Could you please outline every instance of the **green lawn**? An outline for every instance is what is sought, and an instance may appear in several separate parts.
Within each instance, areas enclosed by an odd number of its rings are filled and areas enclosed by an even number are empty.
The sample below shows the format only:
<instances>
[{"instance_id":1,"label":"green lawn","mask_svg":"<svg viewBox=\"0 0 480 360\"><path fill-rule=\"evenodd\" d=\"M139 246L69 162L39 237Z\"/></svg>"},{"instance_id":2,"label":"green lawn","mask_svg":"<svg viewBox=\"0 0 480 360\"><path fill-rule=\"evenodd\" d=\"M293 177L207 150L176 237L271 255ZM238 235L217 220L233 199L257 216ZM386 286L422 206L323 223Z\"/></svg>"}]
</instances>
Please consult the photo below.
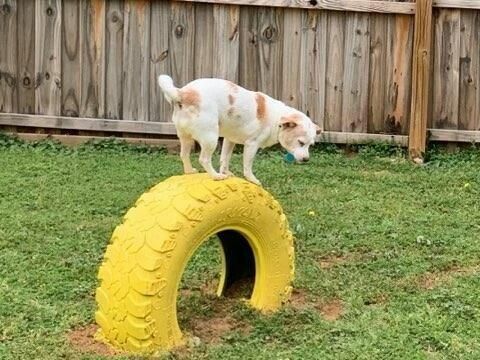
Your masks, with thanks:
<instances>
[{"instance_id":1,"label":"green lawn","mask_svg":"<svg viewBox=\"0 0 480 360\"><path fill-rule=\"evenodd\" d=\"M201 343L165 356L175 358L244 359L480 359L480 152L464 151L458 154L431 153L427 166L415 167L394 151L379 146L362 148L358 156L347 156L331 147L316 150L307 166L287 165L278 151L265 152L256 158L255 167L257 176L282 204L296 237L296 291L292 303L274 315L261 315L251 310L240 301L215 299L211 294L219 263L218 249L213 241L203 247L192 261L185 276L182 295L179 318L186 331L200 337ZM182 170L178 156L107 143L71 151L49 143L30 146L0 138L0 359L89 359L106 358L70 344L71 330L94 323L96 274L111 233L125 212L147 188ZM240 172L241 155L234 156L234 170Z\"/></svg>"}]
</instances>

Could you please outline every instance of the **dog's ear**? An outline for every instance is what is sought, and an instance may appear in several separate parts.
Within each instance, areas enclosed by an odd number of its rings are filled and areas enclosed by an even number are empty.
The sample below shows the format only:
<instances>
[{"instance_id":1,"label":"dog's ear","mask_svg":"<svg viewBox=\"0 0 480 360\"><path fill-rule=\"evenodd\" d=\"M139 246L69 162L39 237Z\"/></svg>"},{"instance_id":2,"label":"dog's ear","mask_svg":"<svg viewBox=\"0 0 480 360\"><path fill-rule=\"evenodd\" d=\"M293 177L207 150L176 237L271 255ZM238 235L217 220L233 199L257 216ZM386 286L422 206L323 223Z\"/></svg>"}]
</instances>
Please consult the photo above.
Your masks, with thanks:
<instances>
[{"instance_id":1,"label":"dog's ear","mask_svg":"<svg viewBox=\"0 0 480 360\"><path fill-rule=\"evenodd\" d=\"M294 116L285 116L281 118L280 122L280 126L284 129L291 128L295 128L298 124L298 118Z\"/></svg>"},{"instance_id":2,"label":"dog's ear","mask_svg":"<svg viewBox=\"0 0 480 360\"><path fill-rule=\"evenodd\" d=\"M323 131L324 130L317 125L315 125L316 129L316 135L320 135Z\"/></svg>"}]
</instances>

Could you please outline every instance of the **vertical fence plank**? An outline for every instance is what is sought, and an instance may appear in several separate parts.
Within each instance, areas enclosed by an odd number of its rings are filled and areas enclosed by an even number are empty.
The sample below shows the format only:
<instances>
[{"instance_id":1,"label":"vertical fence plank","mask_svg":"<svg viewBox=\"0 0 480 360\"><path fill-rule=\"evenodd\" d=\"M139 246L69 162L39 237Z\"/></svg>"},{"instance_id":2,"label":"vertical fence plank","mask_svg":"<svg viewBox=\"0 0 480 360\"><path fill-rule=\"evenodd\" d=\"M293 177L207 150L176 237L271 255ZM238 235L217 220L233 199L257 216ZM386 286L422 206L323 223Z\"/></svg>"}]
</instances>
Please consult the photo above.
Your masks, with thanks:
<instances>
[{"instance_id":1,"label":"vertical fence plank","mask_svg":"<svg viewBox=\"0 0 480 360\"><path fill-rule=\"evenodd\" d=\"M303 63L302 66L305 78L303 83L305 87L304 91L305 95L302 100L301 109L316 123L323 128L324 126L324 121L326 70L326 34L327 20L326 13L322 11L307 10L303 14L303 23L302 46L301 54Z\"/></svg>"},{"instance_id":2,"label":"vertical fence plank","mask_svg":"<svg viewBox=\"0 0 480 360\"><path fill-rule=\"evenodd\" d=\"M80 23L83 19L80 13L80 1L74 0L64 0L62 8L62 20L61 24L62 32L62 54L61 58L62 78L62 97L61 114L67 116L78 117L80 112L81 86L80 82L82 71L80 50L81 46L80 31Z\"/></svg>"},{"instance_id":3,"label":"vertical fence plank","mask_svg":"<svg viewBox=\"0 0 480 360\"><path fill-rule=\"evenodd\" d=\"M435 24L435 42L433 92L433 127L444 129L458 129L459 84L459 71L460 63L459 59L460 47L460 10L439 9Z\"/></svg>"},{"instance_id":4,"label":"vertical fence plank","mask_svg":"<svg viewBox=\"0 0 480 360\"><path fill-rule=\"evenodd\" d=\"M327 16L327 58L325 100L325 130L332 131L342 131L342 92L343 94L344 52L345 22L345 14L337 12L330 12Z\"/></svg>"},{"instance_id":5,"label":"vertical fence plank","mask_svg":"<svg viewBox=\"0 0 480 360\"><path fill-rule=\"evenodd\" d=\"M430 66L432 50L431 49L431 40L432 36L431 32L432 24L432 0L424 0L417 3L415 18L415 30L413 46L412 85L412 92L411 115L409 130L409 154L412 159L416 161L423 161L426 143L426 131L429 106L429 98L428 94L430 87Z\"/></svg>"},{"instance_id":6,"label":"vertical fence plank","mask_svg":"<svg viewBox=\"0 0 480 360\"><path fill-rule=\"evenodd\" d=\"M380 14L382 15L372 14L370 18L370 37L369 82L369 92L368 100L369 112L367 131L373 133L383 133L385 130L384 121L385 103L384 99L386 90L386 82L387 74L386 70L388 40L387 42L387 23L393 19L389 15Z\"/></svg>"},{"instance_id":7,"label":"vertical fence plank","mask_svg":"<svg viewBox=\"0 0 480 360\"><path fill-rule=\"evenodd\" d=\"M172 67L172 77L177 86L182 86L194 79L194 63L195 29L194 4L171 2L171 26L169 42L172 53L171 63Z\"/></svg>"},{"instance_id":8,"label":"vertical fence plank","mask_svg":"<svg viewBox=\"0 0 480 360\"><path fill-rule=\"evenodd\" d=\"M18 38L17 42L18 54L18 113L32 114L35 110L35 22L35 1L20 1L17 3L18 11Z\"/></svg>"},{"instance_id":9,"label":"vertical fence plank","mask_svg":"<svg viewBox=\"0 0 480 360\"><path fill-rule=\"evenodd\" d=\"M16 38L17 39L17 0L3 0L0 4L0 112L14 112L18 111L17 82L17 63L18 59Z\"/></svg>"},{"instance_id":10,"label":"vertical fence plank","mask_svg":"<svg viewBox=\"0 0 480 360\"><path fill-rule=\"evenodd\" d=\"M222 54L221 56L213 55L214 73L216 77L223 78L234 82L238 82L239 41L239 20L240 10L239 6L231 5L214 5L213 9L214 21L213 54Z\"/></svg>"},{"instance_id":11,"label":"vertical fence plank","mask_svg":"<svg viewBox=\"0 0 480 360\"><path fill-rule=\"evenodd\" d=\"M461 14L460 35L460 90L459 99L460 103L459 108L459 129L464 130L476 130L479 128L480 108L480 98L478 94L480 93L480 72L479 68L480 64L480 11L463 10Z\"/></svg>"},{"instance_id":12,"label":"vertical fence plank","mask_svg":"<svg viewBox=\"0 0 480 360\"><path fill-rule=\"evenodd\" d=\"M239 41L240 45L239 56L239 84L248 89L255 91L258 89L257 80L257 75L261 76L258 57L259 38L258 29L258 14L259 8L252 6L242 6L240 9L239 34Z\"/></svg>"},{"instance_id":13,"label":"vertical fence plank","mask_svg":"<svg viewBox=\"0 0 480 360\"><path fill-rule=\"evenodd\" d=\"M36 75L36 113L47 115L59 115L61 112L61 57L62 53L61 48L61 24L62 4L61 0L36 0L36 32L35 41L36 55L35 59Z\"/></svg>"},{"instance_id":14,"label":"vertical fence plank","mask_svg":"<svg viewBox=\"0 0 480 360\"><path fill-rule=\"evenodd\" d=\"M162 121L164 122L171 121L172 108L165 100L157 81L158 77L163 74L170 74L170 60L171 56L168 40L170 28L170 6L168 2L162 1L154 1L152 4L151 39L151 57L150 74L151 78L150 85L150 121Z\"/></svg>"},{"instance_id":15,"label":"vertical fence plank","mask_svg":"<svg viewBox=\"0 0 480 360\"><path fill-rule=\"evenodd\" d=\"M81 77L81 94L80 115L83 117L104 117L105 111L105 15L106 5L105 0L83 0L81 8L82 20L81 32L80 36L81 42L81 62L82 66Z\"/></svg>"},{"instance_id":16,"label":"vertical fence plank","mask_svg":"<svg viewBox=\"0 0 480 360\"><path fill-rule=\"evenodd\" d=\"M150 1L146 0L127 0L125 3L124 18L123 77L123 119L145 121L149 121L149 96L150 68L149 64L150 54Z\"/></svg>"},{"instance_id":17,"label":"vertical fence plank","mask_svg":"<svg viewBox=\"0 0 480 360\"><path fill-rule=\"evenodd\" d=\"M387 65L386 72L387 76L386 81L384 131L389 134L404 134L408 133L408 128L410 115L411 87L411 76L413 25L410 17L405 15L395 15L392 20L388 22L387 35L388 42L387 51Z\"/></svg>"},{"instance_id":18,"label":"vertical fence plank","mask_svg":"<svg viewBox=\"0 0 480 360\"><path fill-rule=\"evenodd\" d=\"M194 47L195 56L194 67L194 78L209 78L214 76L213 58L218 56L218 54L214 53L214 25L213 4L195 4L195 34L201 34L202 38L202 41L195 41Z\"/></svg>"},{"instance_id":19,"label":"vertical fence plank","mask_svg":"<svg viewBox=\"0 0 480 360\"><path fill-rule=\"evenodd\" d=\"M283 62L283 48L282 44L283 34L283 16L284 10L276 8L260 8L258 11L258 65L257 73L258 81L258 89L263 92L277 99L281 99Z\"/></svg>"},{"instance_id":20,"label":"vertical fence plank","mask_svg":"<svg viewBox=\"0 0 480 360\"><path fill-rule=\"evenodd\" d=\"M301 59L300 55L301 51L302 21L303 10L295 9L290 9L289 11L285 11L283 20L284 22L283 51L282 94L281 100L285 102L286 104L295 108L299 108L302 103L304 94L302 92L304 85L302 82Z\"/></svg>"},{"instance_id":21,"label":"vertical fence plank","mask_svg":"<svg viewBox=\"0 0 480 360\"><path fill-rule=\"evenodd\" d=\"M369 14L362 14L357 13L347 15L345 43L345 62L343 86L342 114L343 120L342 130L348 132L367 132L368 104L369 57L369 34L368 30L369 18Z\"/></svg>"},{"instance_id":22,"label":"vertical fence plank","mask_svg":"<svg viewBox=\"0 0 480 360\"><path fill-rule=\"evenodd\" d=\"M123 115L123 88L122 84L123 64L123 43L124 29L123 0L107 0L106 17L105 56L105 116L110 119L121 119Z\"/></svg>"}]
</instances>

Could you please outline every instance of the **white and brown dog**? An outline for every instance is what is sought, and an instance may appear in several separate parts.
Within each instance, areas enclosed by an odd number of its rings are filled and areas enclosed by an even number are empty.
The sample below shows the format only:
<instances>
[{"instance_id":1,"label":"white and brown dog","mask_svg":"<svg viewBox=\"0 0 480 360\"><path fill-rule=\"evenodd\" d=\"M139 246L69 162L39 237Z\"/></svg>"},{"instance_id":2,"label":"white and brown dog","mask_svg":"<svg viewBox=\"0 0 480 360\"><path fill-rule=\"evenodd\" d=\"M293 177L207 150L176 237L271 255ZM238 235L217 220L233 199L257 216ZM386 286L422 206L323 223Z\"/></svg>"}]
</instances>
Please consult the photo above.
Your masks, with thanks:
<instances>
[{"instance_id":1,"label":"white and brown dog","mask_svg":"<svg viewBox=\"0 0 480 360\"><path fill-rule=\"evenodd\" d=\"M316 135L322 131L305 114L278 101L262 93L249 91L229 81L218 79L199 79L191 82L182 88L175 87L170 76L160 75L158 81L167 101L174 106L173 120L181 143L181 157L186 174L196 172L190 161L190 155L195 139L202 149L198 160L208 174L215 180L222 180L233 174L229 171L229 163L235 144L244 144L243 170L245 178L256 184L261 184L252 172L253 159L259 148L265 148L278 143L295 157L296 162L305 162L309 160L309 147L314 143ZM220 161L220 173L213 168L211 159L220 137L224 138Z\"/></svg>"}]
</instances>

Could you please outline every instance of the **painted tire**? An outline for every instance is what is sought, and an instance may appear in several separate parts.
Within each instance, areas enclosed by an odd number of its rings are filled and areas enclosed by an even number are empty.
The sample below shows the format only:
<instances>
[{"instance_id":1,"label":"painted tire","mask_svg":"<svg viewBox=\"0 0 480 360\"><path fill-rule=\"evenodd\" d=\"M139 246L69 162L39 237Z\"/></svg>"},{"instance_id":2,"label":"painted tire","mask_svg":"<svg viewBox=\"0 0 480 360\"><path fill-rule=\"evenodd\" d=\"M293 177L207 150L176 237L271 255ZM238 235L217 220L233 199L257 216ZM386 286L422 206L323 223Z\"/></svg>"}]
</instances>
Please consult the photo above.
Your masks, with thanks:
<instances>
[{"instance_id":1,"label":"painted tire","mask_svg":"<svg viewBox=\"0 0 480 360\"><path fill-rule=\"evenodd\" d=\"M178 287L184 270L189 260L198 247L212 235L217 234L223 247L223 270L218 291L218 296L237 280L247 277L255 278L250 305L262 311L275 311L289 298L294 271L294 259L293 240L286 218L278 202L267 192L260 187L238 178L232 178L222 181L213 181L205 173L172 177L160 183L142 195L125 216L122 224L115 229L98 274L101 283L96 292L98 310L95 317L100 327L97 337L118 349L136 353L150 353L160 350L167 350L183 344L184 340L177 322L176 305Z\"/></svg>"}]
</instances>

